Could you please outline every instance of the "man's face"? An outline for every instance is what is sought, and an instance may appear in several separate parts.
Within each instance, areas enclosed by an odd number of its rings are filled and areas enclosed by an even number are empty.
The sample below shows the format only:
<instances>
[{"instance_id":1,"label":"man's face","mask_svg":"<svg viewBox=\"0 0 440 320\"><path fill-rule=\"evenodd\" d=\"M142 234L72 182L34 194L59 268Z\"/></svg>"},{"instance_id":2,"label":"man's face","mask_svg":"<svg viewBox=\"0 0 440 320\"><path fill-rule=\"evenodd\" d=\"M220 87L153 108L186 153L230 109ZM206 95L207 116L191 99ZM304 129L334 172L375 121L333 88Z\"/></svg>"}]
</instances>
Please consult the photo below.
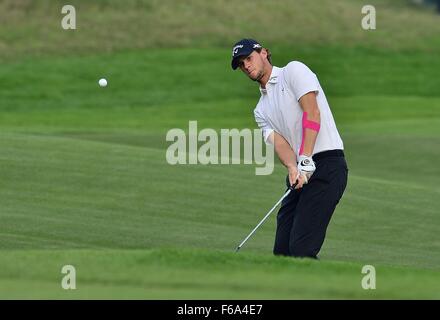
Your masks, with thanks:
<instances>
[{"instance_id":1,"label":"man's face","mask_svg":"<svg viewBox=\"0 0 440 320\"><path fill-rule=\"evenodd\" d=\"M256 51L254 51L248 56L244 56L240 58L239 62L239 66L240 68L251 80L256 81L260 80L263 77L264 73L264 62L262 54L263 50L260 54Z\"/></svg>"}]
</instances>

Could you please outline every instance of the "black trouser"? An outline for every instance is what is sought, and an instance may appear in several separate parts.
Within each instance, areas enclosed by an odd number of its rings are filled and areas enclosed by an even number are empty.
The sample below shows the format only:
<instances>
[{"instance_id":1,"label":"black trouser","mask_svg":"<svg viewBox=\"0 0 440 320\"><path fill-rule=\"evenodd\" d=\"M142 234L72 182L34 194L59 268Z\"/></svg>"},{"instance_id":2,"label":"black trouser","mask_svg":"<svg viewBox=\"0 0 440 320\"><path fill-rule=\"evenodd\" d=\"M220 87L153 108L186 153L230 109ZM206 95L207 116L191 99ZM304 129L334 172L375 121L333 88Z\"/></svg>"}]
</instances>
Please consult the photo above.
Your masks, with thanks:
<instances>
[{"instance_id":1,"label":"black trouser","mask_svg":"<svg viewBox=\"0 0 440 320\"><path fill-rule=\"evenodd\" d=\"M316 258L323 244L327 228L335 208L343 194L347 184L348 170L344 155L342 150L330 150L313 155L316 167L315 171L308 183L298 190L292 191L283 201L277 217L277 226L275 243L274 248L274 254L279 255L286 255L298 257L307 257ZM286 183L289 188L289 178L287 175Z\"/></svg>"}]
</instances>

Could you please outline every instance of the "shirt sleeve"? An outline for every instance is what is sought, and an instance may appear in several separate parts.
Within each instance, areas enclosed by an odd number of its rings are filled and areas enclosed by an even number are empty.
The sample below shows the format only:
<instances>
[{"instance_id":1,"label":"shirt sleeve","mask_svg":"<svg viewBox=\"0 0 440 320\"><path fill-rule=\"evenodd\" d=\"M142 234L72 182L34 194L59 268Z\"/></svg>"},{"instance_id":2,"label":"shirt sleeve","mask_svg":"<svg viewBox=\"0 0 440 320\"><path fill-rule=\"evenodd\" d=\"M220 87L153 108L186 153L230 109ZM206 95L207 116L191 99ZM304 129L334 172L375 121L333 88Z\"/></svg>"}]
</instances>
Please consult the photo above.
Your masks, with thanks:
<instances>
[{"instance_id":1,"label":"shirt sleeve","mask_svg":"<svg viewBox=\"0 0 440 320\"><path fill-rule=\"evenodd\" d=\"M319 83L316 75L304 64L300 62L296 61L291 61L285 68L286 73L285 76L289 87L292 91L296 98L298 102L301 97L310 92L319 92Z\"/></svg>"},{"instance_id":2,"label":"shirt sleeve","mask_svg":"<svg viewBox=\"0 0 440 320\"><path fill-rule=\"evenodd\" d=\"M262 131L262 133L264 140L266 144L272 144L269 138L271 134L274 130L273 129L267 122L261 114L256 110L254 110L254 114L256 122L258 126Z\"/></svg>"}]
</instances>

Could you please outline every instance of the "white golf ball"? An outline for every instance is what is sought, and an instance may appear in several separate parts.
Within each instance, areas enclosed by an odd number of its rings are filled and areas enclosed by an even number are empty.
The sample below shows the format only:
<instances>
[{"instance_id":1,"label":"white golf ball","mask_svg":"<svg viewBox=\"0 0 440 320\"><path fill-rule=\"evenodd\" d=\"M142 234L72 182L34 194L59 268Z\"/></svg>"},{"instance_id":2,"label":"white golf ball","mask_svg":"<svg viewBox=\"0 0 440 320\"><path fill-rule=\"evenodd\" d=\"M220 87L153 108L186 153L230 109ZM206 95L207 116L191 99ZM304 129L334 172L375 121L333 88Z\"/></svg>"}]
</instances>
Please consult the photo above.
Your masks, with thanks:
<instances>
[{"instance_id":1,"label":"white golf ball","mask_svg":"<svg viewBox=\"0 0 440 320\"><path fill-rule=\"evenodd\" d=\"M102 87L106 87L107 85L107 80L103 78L99 80L99 85Z\"/></svg>"}]
</instances>

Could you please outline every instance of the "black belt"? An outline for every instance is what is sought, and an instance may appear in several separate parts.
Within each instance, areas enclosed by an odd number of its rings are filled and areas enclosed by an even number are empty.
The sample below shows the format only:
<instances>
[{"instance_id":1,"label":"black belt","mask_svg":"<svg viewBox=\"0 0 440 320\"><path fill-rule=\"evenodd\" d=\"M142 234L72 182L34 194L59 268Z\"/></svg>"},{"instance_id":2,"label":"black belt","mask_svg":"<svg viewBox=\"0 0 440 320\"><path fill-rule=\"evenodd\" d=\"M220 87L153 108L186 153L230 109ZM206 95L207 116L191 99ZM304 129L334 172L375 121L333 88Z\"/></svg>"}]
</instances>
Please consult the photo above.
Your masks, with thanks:
<instances>
[{"instance_id":1,"label":"black belt","mask_svg":"<svg viewBox=\"0 0 440 320\"><path fill-rule=\"evenodd\" d=\"M312 156L312 159L315 161L319 161L325 158L330 157L344 157L344 153L343 150L338 149L336 150L332 150L320 152Z\"/></svg>"}]
</instances>

